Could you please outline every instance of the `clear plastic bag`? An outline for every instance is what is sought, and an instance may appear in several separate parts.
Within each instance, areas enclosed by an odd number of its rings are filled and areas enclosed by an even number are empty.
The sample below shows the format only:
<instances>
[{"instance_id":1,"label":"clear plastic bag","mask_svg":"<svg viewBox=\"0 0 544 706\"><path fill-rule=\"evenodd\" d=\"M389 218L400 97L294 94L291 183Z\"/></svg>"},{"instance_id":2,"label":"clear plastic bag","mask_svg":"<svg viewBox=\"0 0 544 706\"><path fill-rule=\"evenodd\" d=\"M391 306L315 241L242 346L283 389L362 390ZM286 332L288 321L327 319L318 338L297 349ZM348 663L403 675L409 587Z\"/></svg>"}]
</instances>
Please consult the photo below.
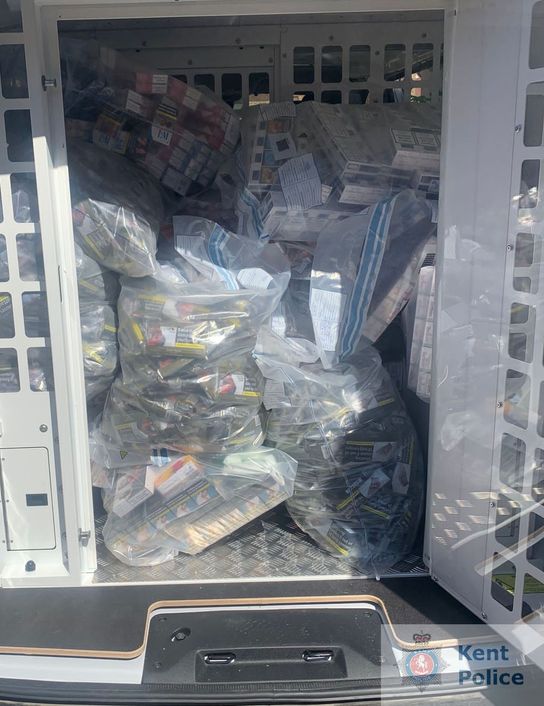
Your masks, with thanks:
<instances>
[{"instance_id":1,"label":"clear plastic bag","mask_svg":"<svg viewBox=\"0 0 544 706\"><path fill-rule=\"evenodd\" d=\"M141 287L134 281L123 281L118 305L119 317L119 339L123 356L143 356L160 358L156 365L162 365L165 359L175 358L174 367L179 370L195 361L208 361L231 357L252 351L259 326L268 311L262 308L259 296L250 291L220 292L213 294L214 290L205 284L166 288L155 282L148 281Z\"/></svg>"},{"instance_id":2,"label":"clear plastic bag","mask_svg":"<svg viewBox=\"0 0 544 706\"><path fill-rule=\"evenodd\" d=\"M70 183L72 199L72 212L75 237L87 255L108 269L133 277L141 277L155 273L157 268L155 257L159 227L163 212L163 202L155 181L143 171L122 157L85 143L71 143L69 150Z\"/></svg>"},{"instance_id":3,"label":"clear plastic bag","mask_svg":"<svg viewBox=\"0 0 544 706\"><path fill-rule=\"evenodd\" d=\"M422 252L434 229L431 207L411 190L406 190L366 211L324 231L318 240L314 258L311 282L310 307L314 331L322 362L327 369L354 354L362 337L375 342L408 301L414 286Z\"/></svg>"},{"instance_id":4,"label":"clear plastic bag","mask_svg":"<svg viewBox=\"0 0 544 706\"><path fill-rule=\"evenodd\" d=\"M309 280L311 276L312 265L315 251L315 243L297 242L282 242L280 246L288 258L291 266L291 281L298 280Z\"/></svg>"},{"instance_id":5,"label":"clear plastic bag","mask_svg":"<svg viewBox=\"0 0 544 706\"><path fill-rule=\"evenodd\" d=\"M41 236L35 233L28 233L17 235L17 255L20 278L25 281L44 281L44 271L43 254Z\"/></svg>"},{"instance_id":6,"label":"clear plastic bag","mask_svg":"<svg viewBox=\"0 0 544 706\"><path fill-rule=\"evenodd\" d=\"M118 277L112 272L106 269L84 252L77 242L75 245L75 255L79 298L80 302L107 302L112 304L116 303L119 290L119 286Z\"/></svg>"},{"instance_id":7,"label":"clear plastic bag","mask_svg":"<svg viewBox=\"0 0 544 706\"><path fill-rule=\"evenodd\" d=\"M208 282L199 282L189 285L179 285L147 278L140 280L123 280L118 304L119 320L119 337L123 360L128 356L142 356L150 358L176 359L171 366L167 363L170 375L197 361L216 361L220 359L230 359L253 349L259 328L272 312L277 297L268 295L267 291L244 289L229 291ZM165 375L158 370L157 379ZM157 361L157 368L164 363Z\"/></svg>"},{"instance_id":8,"label":"clear plastic bag","mask_svg":"<svg viewBox=\"0 0 544 706\"><path fill-rule=\"evenodd\" d=\"M326 372L320 364L294 365L258 356L258 363L266 377L265 404L270 410L267 423L267 442L291 455L298 463L295 491L287 506L296 523L327 551L352 563L362 572L378 575L408 553L413 545L419 524L425 489L424 470L414 429L376 351L367 345L354 366L341 365Z\"/></svg>"},{"instance_id":9,"label":"clear plastic bag","mask_svg":"<svg viewBox=\"0 0 544 706\"><path fill-rule=\"evenodd\" d=\"M157 468L168 465L179 456L178 452L162 447L149 447L136 450L127 449L114 443L103 435L100 429L101 414L89 423L89 442L92 478L93 485L101 488L112 489L117 471L128 470L141 466L152 466Z\"/></svg>"},{"instance_id":10,"label":"clear plastic bag","mask_svg":"<svg viewBox=\"0 0 544 706\"><path fill-rule=\"evenodd\" d=\"M49 338L50 333L49 324L49 319L46 293L42 291L28 292L22 294L24 311L24 322L25 332L28 337L33 338L38 337ZM2 295L2 305L0 314L6 313L5 302L6 295ZM11 311L9 317L11 322ZM11 302L9 306L11 309Z\"/></svg>"},{"instance_id":11,"label":"clear plastic bag","mask_svg":"<svg viewBox=\"0 0 544 706\"><path fill-rule=\"evenodd\" d=\"M250 452L235 453L225 456L181 456L168 466L159 469L149 466L141 466L116 478L112 491L106 491L106 503L111 510L103 532L105 542L110 551L123 562L132 565L148 565L168 560L180 552L195 555L227 536L285 500L292 494L297 463L278 449L261 448ZM121 518L113 509L121 507ZM152 487L153 493L146 497Z\"/></svg>"},{"instance_id":12,"label":"clear plastic bag","mask_svg":"<svg viewBox=\"0 0 544 706\"><path fill-rule=\"evenodd\" d=\"M251 290L259 292L260 298L269 300L270 312L274 309L284 292L290 280L290 266L287 258L278 245L270 244L231 233L212 221L188 216L175 216L173 220L176 251L210 281L220 284L222 288L229 290Z\"/></svg>"},{"instance_id":13,"label":"clear plastic bag","mask_svg":"<svg viewBox=\"0 0 544 706\"><path fill-rule=\"evenodd\" d=\"M123 355L123 381L135 389L151 391L165 395L172 393L198 394L211 401L233 404L259 404L262 398L264 383L261 373L252 358L245 353L229 359L220 358L212 363L196 360L185 365L183 359L172 357L159 358Z\"/></svg>"},{"instance_id":14,"label":"clear plastic bag","mask_svg":"<svg viewBox=\"0 0 544 706\"><path fill-rule=\"evenodd\" d=\"M223 228L232 232L240 232L247 234L245 230L239 230L240 222L236 207L240 188L239 180L237 176L233 157L223 164L212 185L199 193L186 196L181 203L175 215L184 215L199 218L212 220Z\"/></svg>"},{"instance_id":15,"label":"clear plastic bag","mask_svg":"<svg viewBox=\"0 0 544 706\"><path fill-rule=\"evenodd\" d=\"M272 403L264 404L271 410L267 422L267 439L285 450L287 444L294 449L299 448L297 459L303 453L312 458L325 463L341 463L343 450L336 442L358 428L363 420L378 413L388 414L392 408L386 409L387 404L397 403L397 397L383 368L378 353L367 346L357 368L343 363L332 370L324 370L320 363L292 365L268 356L257 355L257 362L266 379L265 397L270 394L271 386L277 393Z\"/></svg>"},{"instance_id":16,"label":"clear plastic bag","mask_svg":"<svg viewBox=\"0 0 544 706\"><path fill-rule=\"evenodd\" d=\"M16 222L39 222L39 212L37 196L35 174L12 174L12 201L14 218Z\"/></svg>"},{"instance_id":17,"label":"clear plastic bag","mask_svg":"<svg viewBox=\"0 0 544 706\"><path fill-rule=\"evenodd\" d=\"M80 316L86 395L88 402L109 389L115 377L118 367L119 360L117 340L117 318L116 313L112 306L106 303L94 302L80 302Z\"/></svg>"},{"instance_id":18,"label":"clear plastic bag","mask_svg":"<svg viewBox=\"0 0 544 706\"><path fill-rule=\"evenodd\" d=\"M208 89L192 87L171 75L158 73L123 57L121 53L93 42L65 39L60 46L65 75L63 81L65 114L74 135L87 136L102 149L122 154L135 161L164 186L182 196L211 185L221 164L234 150L239 138L239 116L223 101Z\"/></svg>"},{"instance_id":19,"label":"clear plastic bag","mask_svg":"<svg viewBox=\"0 0 544 706\"><path fill-rule=\"evenodd\" d=\"M220 453L259 446L264 438L259 413L263 389L263 378L251 357L259 329L270 315L289 280L288 262L278 248L244 240L203 219L182 218L174 226L185 234L176 238L177 255L200 275L195 282L188 283L175 261L161 267L160 277L135 279L122 278L122 288L118 304L122 377L114 385L105 408L101 428L103 435L113 443L131 450L157 445L192 453ZM220 264L216 264L216 246L220 248Z\"/></svg>"},{"instance_id":20,"label":"clear plastic bag","mask_svg":"<svg viewBox=\"0 0 544 706\"><path fill-rule=\"evenodd\" d=\"M280 303L272 316L271 327L279 336L290 338L303 338L314 343L315 339L309 305L310 297L310 281L292 279Z\"/></svg>"},{"instance_id":21,"label":"clear plastic bag","mask_svg":"<svg viewBox=\"0 0 544 706\"><path fill-rule=\"evenodd\" d=\"M49 348L28 348L28 361L30 389L33 391L54 391L54 377L51 357Z\"/></svg>"},{"instance_id":22,"label":"clear plastic bag","mask_svg":"<svg viewBox=\"0 0 544 706\"><path fill-rule=\"evenodd\" d=\"M114 444L127 449L137 450L156 445L191 453L224 453L234 449L254 447L262 443L264 436L259 415L259 401L252 405L217 404L202 395L189 393L183 394L147 393L133 390L119 378L111 388L103 415L101 427L102 434Z\"/></svg>"}]
</instances>

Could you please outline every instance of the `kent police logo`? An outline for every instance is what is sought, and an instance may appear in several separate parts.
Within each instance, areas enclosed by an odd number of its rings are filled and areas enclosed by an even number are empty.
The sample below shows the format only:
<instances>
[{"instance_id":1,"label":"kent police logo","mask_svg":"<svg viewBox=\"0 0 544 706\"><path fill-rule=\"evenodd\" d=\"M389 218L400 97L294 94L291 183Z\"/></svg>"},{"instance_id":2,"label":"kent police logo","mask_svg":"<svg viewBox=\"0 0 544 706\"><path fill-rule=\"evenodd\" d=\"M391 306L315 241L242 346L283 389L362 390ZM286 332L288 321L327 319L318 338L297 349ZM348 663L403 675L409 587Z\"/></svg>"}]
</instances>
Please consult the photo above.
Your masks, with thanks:
<instances>
[{"instance_id":1,"label":"kent police logo","mask_svg":"<svg viewBox=\"0 0 544 706\"><path fill-rule=\"evenodd\" d=\"M404 676L408 678L410 682L419 688L423 688L431 684L437 684L441 683L440 675L443 665L437 653L433 650L422 650L407 652L404 657L403 668Z\"/></svg>"}]
</instances>

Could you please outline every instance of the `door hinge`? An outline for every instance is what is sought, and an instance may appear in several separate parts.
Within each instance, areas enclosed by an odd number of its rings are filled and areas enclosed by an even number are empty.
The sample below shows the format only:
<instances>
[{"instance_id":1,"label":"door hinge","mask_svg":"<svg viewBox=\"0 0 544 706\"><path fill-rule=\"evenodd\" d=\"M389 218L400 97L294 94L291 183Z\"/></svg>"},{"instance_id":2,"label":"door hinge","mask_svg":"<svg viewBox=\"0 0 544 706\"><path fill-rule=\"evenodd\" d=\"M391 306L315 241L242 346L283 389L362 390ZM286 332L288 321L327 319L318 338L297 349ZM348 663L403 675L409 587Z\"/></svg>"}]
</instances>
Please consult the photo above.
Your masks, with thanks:
<instances>
[{"instance_id":1,"label":"door hinge","mask_svg":"<svg viewBox=\"0 0 544 706\"><path fill-rule=\"evenodd\" d=\"M88 530L84 531L80 529L79 532L79 540L80 544L84 547L87 547L91 536L91 534L90 530Z\"/></svg>"},{"instance_id":2,"label":"door hinge","mask_svg":"<svg viewBox=\"0 0 544 706\"><path fill-rule=\"evenodd\" d=\"M42 86L43 90L46 91L48 87L49 88L56 88L57 86L57 79L55 78L48 78L44 75L43 74L41 78Z\"/></svg>"}]
</instances>

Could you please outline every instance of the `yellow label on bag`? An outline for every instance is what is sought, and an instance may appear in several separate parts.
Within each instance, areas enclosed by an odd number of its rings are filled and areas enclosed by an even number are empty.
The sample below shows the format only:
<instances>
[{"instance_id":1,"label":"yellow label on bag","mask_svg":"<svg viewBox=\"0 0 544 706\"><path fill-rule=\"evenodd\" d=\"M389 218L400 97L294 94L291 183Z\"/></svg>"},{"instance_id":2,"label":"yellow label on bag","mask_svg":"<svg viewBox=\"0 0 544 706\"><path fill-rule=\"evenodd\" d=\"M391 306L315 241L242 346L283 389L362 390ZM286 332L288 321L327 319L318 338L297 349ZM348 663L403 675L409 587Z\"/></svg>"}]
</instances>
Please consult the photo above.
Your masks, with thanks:
<instances>
[{"instance_id":1,"label":"yellow label on bag","mask_svg":"<svg viewBox=\"0 0 544 706\"><path fill-rule=\"evenodd\" d=\"M379 401L377 406L380 407L385 406L394 402L395 402L395 398L388 398L384 400L383 399L380 403Z\"/></svg>"},{"instance_id":2,"label":"yellow label on bag","mask_svg":"<svg viewBox=\"0 0 544 706\"><path fill-rule=\"evenodd\" d=\"M164 295L160 295L156 294L156 295L147 294L145 295L139 295L139 298L144 301L149 301L154 302L165 303L167 299Z\"/></svg>"},{"instance_id":3,"label":"yellow label on bag","mask_svg":"<svg viewBox=\"0 0 544 706\"><path fill-rule=\"evenodd\" d=\"M367 505L361 505L360 507L365 510L378 516L383 518L384 519L389 519L389 514Z\"/></svg>"},{"instance_id":4,"label":"yellow label on bag","mask_svg":"<svg viewBox=\"0 0 544 706\"><path fill-rule=\"evenodd\" d=\"M355 492L340 503L336 506L336 509L339 510L343 509L347 506L356 498L359 493L359 491L355 491Z\"/></svg>"},{"instance_id":5,"label":"yellow label on bag","mask_svg":"<svg viewBox=\"0 0 544 706\"><path fill-rule=\"evenodd\" d=\"M120 431L131 429L133 428L133 422L129 422L125 423L117 424L113 427L117 430Z\"/></svg>"},{"instance_id":6,"label":"yellow label on bag","mask_svg":"<svg viewBox=\"0 0 544 706\"><path fill-rule=\"evenodd\" d=\"M174 348L179 348L193 350L200 350L204 351L205 350L205 346L204 344L192 343L178 342L174 344Z\"/></svg>"},{"instance_id":7,"label":"yellow label on bag","mask_svg":"<svg viewBox=\"0 0 544 706\"><path fill-rule=\"evenodd\" d=\"M95 292L98 291L98 287L93 285L87 281L85 280L80 280L79 282L79 286L87 289L91 291L91 292Z\"/></svg>"},{"instance_id":8,"label":"yellow label on bag","mask_svg":"<svg viewBox=\"0 0 544 706\"><path fill-rule=\"evenodd\" d=\"M107 324L105 325L104 326L104 330L105 330L112 333L117 333L117 328L114 326Z\"/></svg>"},{"instance_id":9,"label":"yellow label on bag","mask_svg":"<svg viewBox=\"0 0 544 706\"><path fill-rule=\"evenodd\" d=\"M93 240L88 235L84 235L84 240L85 242L92 251L97 255L99 261L102 259L103 255L99 248L97 248ZM99 229L98 228L93 231L91 232L97 232L95 231Z\"/></svg>"},{"instance_id":10,"label":"yellow label on bag","mask_svg":"<svg viewBox=\"0 0 544 706\"><path fill-rule=\"evenodd\" d=\"M347 556L349 553L349 551L332 540L328 536L324 538L328 544L344 556Z\"/></svg>"},{"instance_id":11,"label":"yellow label on bag","mask_svg":"<svg viewBox=\"0 0 544 706\"><path fill-rule=\"evenodd\" d=\"M135 322L132 322L131 326L132 330L139 342L144 342L145 338L142 331L140 326Z\"/></svg>"},{"instance_id":12,"label":"yellow label on bag","mask_svg":"<svg viewBox=\"0 0 544 706\"><path fill-rule=\"evenodd\" d=\"M105 358L98 353L98 352L94 350L92 346L87 345L83 347L83 351L85 356L91 360L101 365L104 363Z\"/></svg>"}]
</instances>

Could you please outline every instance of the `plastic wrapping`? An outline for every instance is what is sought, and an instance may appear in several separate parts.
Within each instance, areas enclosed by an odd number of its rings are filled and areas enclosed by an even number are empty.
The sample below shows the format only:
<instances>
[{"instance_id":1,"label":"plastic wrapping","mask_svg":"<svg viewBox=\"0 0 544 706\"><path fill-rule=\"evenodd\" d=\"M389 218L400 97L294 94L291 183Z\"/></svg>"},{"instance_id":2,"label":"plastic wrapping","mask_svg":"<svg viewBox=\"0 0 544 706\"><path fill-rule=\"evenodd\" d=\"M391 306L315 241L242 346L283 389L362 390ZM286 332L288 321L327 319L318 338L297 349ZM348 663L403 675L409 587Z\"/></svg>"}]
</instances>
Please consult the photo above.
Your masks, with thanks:
<instances>
[{"instance_id":1,"label":"plastic wrapping","mask_svg":"<svg viewBox=\"0 0 544 706\"><path fill-rule=\"evenodd\" d=\"M51 356L49 348L30 348L28 351L28 361L30 390L37 392L54 391L54 379Z\"/></svg>"},{"instance_id":2,"label":"plastic wrapping","mask_svg":"<svg viewBox=\"0 0 544 706\"><path fill-rule=\"evenodd\" d=\"M104 530L104 539L111 552L124 563L135 565L149 565L168 560L178 553L197 554L285 500L292 494L297 462L277 449L261 448L253 451L222 456L181 456L165 467L141 466L117 474L112 489L104 491L105 504L110 510Z\"/></svg>"},{"instance_id":3,"label":"plastic wrapping","mask_svg":"<svg viewBox=\"0 0 544 706\"><path fill-rule=\"evenodd\" d=\"M184 284L183 278L123 279L119 306L119 334L124 366L127 360L127 379L131 379L136 364L149 382L161 384L178 375L194 378L193 369L201 368L205 362L230 360L253 350L259 328L270 315L280 299L289 280L288 262L276 246L250 242L228 233L209 221L181 217L174 222L176 231L188 234L176 236L176 246L181 258L202 275L193 282ZM134 356L138 357L137 364L131 361Z\"/></svg>"},{"instance_id":4,"label":"plastic wrapping","mask_svg":"<svg viewBox=\"0 0 544 706\"><path fill-rule=\"evenodd\" d=\"M324 231L318 240L314 258L311 282L310 307L314 331L322 362L326 369L354 354L362 335L375 342L408 301L414 286L423 250L435 227L431 220L432 211L427 202L418 198L413 190L406 190L394 197L381 202L369 210Z\"/></svg>"},{"instance_id":5,"label":"plastic wrapping","mask_svg":"<svg viewBox=\"0 0 544 706\"><path fill-rule=\"evenodd\" d=\"M123 360L133 356L155 359L156 379L160 380L196 363L234 357L252 350L259 327L270 314L270 305L274 305L274 298L270 298L255 290L242 290L226 291L220 287L203 282L186 285L175 285L148 278L140 280L123 279L118 305L119 319L119 337Z\"/></svg>"},{"instance_id":6,"label":"plastic wrapping","mask_svg":"<svg viewBox=\"0 0 544 706\"><path fill-rule=\"evenodd\" d=\"M90 139L101 148L124 155L137 162L150 174L172 191L183 195L210 185L220 165L233 151L239 139L239 119L232 109L211 91L192 87L170 75L158 73L128 61L120 53L92 42L63 40L61 53L66 74L63 82L65 113L71 134L83 139Z\"/></svg>"},{"instance_id":7,"label":"plastic wrapping","mask_svg":"<svg viewBox=\"0 0 544 706\"><path fill-rule=\"evenodd\" d=\"M119 289L118 276L103 267L91 258L75 242L75 253L80 309L80 316L86 396L89 416L99 414L104 403L106 394L114 380L119 363L117 336L117 321L116 302ZM96 411L88 405L96 406Z\"/></svg>"},{"instance_id":8,"label":"plastic wrapping","mask_svg":"<svg viewBox=\"0 0 544 706\"><path fill-rule=\"evenodd\" d=\"M270 324L273 331L281 337L294 338L302 338L313 343L315 340L309 305L310 297L310 281L292 279L280 303L272 316Z\"/></svg>"},{"instance_id":9,"label":"plastic wrapping","mask_svg":"<svg viewBox=\"0 0 544 706\"><path fill-rule=\"evenodd\" d=\"M127 449L107 439L100 431L101 418L96 418L90 423L89 443L93 486L101 488L112 489L115 479L116 473L123 470L130 470L136 467L145 466L161 467L169 464L179 456L178 452L161 447L149 447L136 450Z\"/></svg>"},{"instance_id":10,"label":"plastic wrapping","mask_svg":"<svg viewBox=\"0 0 544 706\"><path fill-rule=\"evenodd\" d=\"M258 215L263 231L276 240L314 242L326 228L380 201L408 188L414 188L422 197L438 198L440 138L440 113L430 106L413 104L375 106L335 105L306 102L296 105L286 102L249 109L243 116L241 165L247 187L259 200Z\"/></svg>"},{"instance_id":11,"label":"plastic wrapping","mask_svg":"<svg viewBox=\"0 0 544 706\"><path fill-rule=\"evenodd\" d=\"M264 405L270 410L267 425L267 442L283 450L299 462L294 495L288 502L288 509L299 526L327 551L352 563L361 571L379 574L407 554L414 542L422 510L425 484L424 471L413 427L376 351L366 345L355 366L341 365L326 371L318 364L289 364L271 356L257 356L258 363L267 379Z\"/></svg>"},{"instance_id":12,"label":"plastic wrapping","mask_svg":"<svg viewBox=\"0 0 544 706\"><path fill-rule=\"evenodd\" d=\"M270 311L278 303L290 280L290 270L289 261L279 246L248 239L225 230L211 220L197 219L187 216L174 216L174 225L175 246L178 253L209 280L218 283L227 290L238 290L243 289L257 291L261 299L269 301Z\"/></svg>"},{"instance_id":13,"label":"plastic wrapping","mask_svg":"<svg viewBox=\"0 0 544 706\"><path fill-rule=\"evenodd\" d=\"M251 447L260 445L264 438L259 415L259 398L254 398L253 404L218 403L201 394L188 392L179 394L171 394L135 391L119 378L111 388L102 419L101 432L112 442L125 449L140 450L155 445L192 453L224 453L234 449Z\"/></svg>"},{"instance_id":14,"label":"plastic wrapping","mask_svg":"<svg viewBox=\"0 0 544 706\"><path fill-rule=\"evenodd\" d=\"M19 273L20 278L25 281L44 281L44 271L43 254L41 236L36 233L27 233L17 235L17 253Z\"/></svg>"},{"instance_id":15,"label":"plastic wrapping","mask_svg":"<svg viewBox=\"0 0 544 706\"><path fill-rule=\"evenodd\" d=\"M122 289L118 304L122 376L113 386L104 411L101 432L110 442L126 449L139 449L158 446L194 453L221 453L260 445L264 438L259 412L264 386L262 376L251 356L260 327L269 317L284 291L289 279L288 261L278 247L244 240L203 219L181 217L174 222L178 256L199 274L194 282L186 283L185 269L177 270L176 261L161 268L159 277L135 279L122 278Z\"/></svg>"},{"instance_id":16,"label":"plastic wrapping","mask_svg":"<svg viewBox=\"0 0 544 706\"><path fill-rule=\"evenodd\" d=\"M248 354L241 353L233 358L220 358L216 361L187 360L174 357L167 357L159 360L155 358L138 356L123 356L123 379L126 384L135 388L151 390L166 395L174 393L197 394L208 400L236 404L257 404L261 402L264 383L260 372L252 359Z\"/></svg>"},{"instance_id":17,"label":"plastic wrapping","mask_svg":"<svg viewBox=\"0 0 544 706\"><path fill-rule=\"evenodd\" d=\"M119 291L118 277L112 272L103 267L84 252L77 242L75 245L75 255L79 298L80 302L104 302L115 303L117 299Z\"/></svg>"},{"instance_id":18,"label":"plastic wrapping","mask_svg":"<svg viewBox=\"0 0 544 706\"><path fill-rule=\"evenodd\" d=\"M289 260L291 267L291 280L309 280L311 276L312 265L315 252L315 243L295 242L283 242L281 246Z\"/></svg>"},{"instance_id":19,"label":"plastic wrapping","mask_svg":"<svg viewBox=\"0 0 544 706\"><path fill-rule=\"evenodd\" d=\"M179 206L176 215L183 215L212 220L228 231L246 233L245 229L239 230L240 220L237 205L241 185L237 172L234 158L232 157L222 165L212 184L201 192L186 196Z\"/></svg>"},{"instance_id":20,"label":"plastic wrapping","mask_svg":"<svg viewBox=\"0 0 544 706\"><path fill-rule=\"evenodd\" d=\"M70 181L74 232L76 239L86 254L108 269L133 277L140 277L153 274L157 267L155 257L157 246L156 242L163 211L161 195L153 179L143 171L122 157L85 143L72 143L69 150Z\"/></svg>"},{"instance_id":21,"label":"plastic wrapping","mask_svg":"<svg viewBox=\"0 0 544 706\"><path fill-rule=\"evenodd\" d=\"M34 174L24 174L12 174L12 186L11 190L14 219L17 222L35 222L39 221L39 213L36 186L36 182Z\"/></svg>"},{"instance_id":22,"label":"plastic wrapping","mask_svg":"<svg viewBox=\"0 0 544 706\"><path fill-rule=\"evenodd\" d=\"M31 338L49 338L50 333L47 300L46 292L37 291L23 293L24 320L25 334ZM4 294L2 313L7 313L5 306L6 302ZM10 310L9 315L10 322L12 315ZM9 306L11 309L11 302Z\"/></svg>"},{"instance_id":23,"label":"plastic wrapping","mask_svg":"<svg viewBox=\"0 0 544 706\"><path fill-rule=\"evenodd\" d=\"M109 389L114 379L118 366L117 325L117 318L116 313L112 306L106 303L92 302L81 302L80 307L80 315L86 395L88 402Z\"/></svg>"}]
</instances>

